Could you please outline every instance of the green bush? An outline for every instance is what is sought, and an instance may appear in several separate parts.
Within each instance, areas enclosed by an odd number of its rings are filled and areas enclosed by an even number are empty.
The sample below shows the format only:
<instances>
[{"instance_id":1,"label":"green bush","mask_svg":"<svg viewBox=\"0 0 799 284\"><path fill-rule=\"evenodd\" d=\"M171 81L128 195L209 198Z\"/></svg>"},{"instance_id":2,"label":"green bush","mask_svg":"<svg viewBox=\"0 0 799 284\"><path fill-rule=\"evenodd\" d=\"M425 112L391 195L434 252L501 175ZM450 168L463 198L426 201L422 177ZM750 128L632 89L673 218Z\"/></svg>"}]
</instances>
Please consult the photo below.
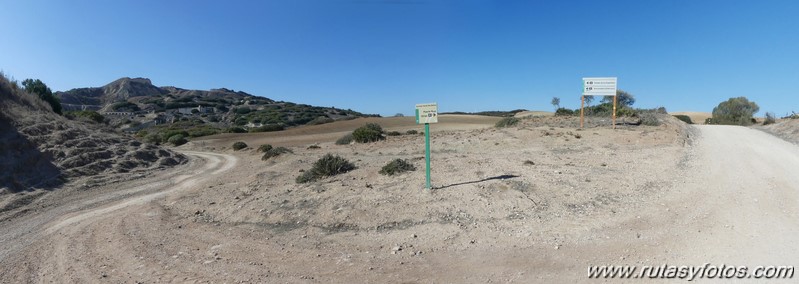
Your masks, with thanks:
<instances>
[{"instance_id":1,"label":"green bush","mask_svg":"<svg viewBox=\"0 0 799 284\"><path fill-rule=\"evenodd\" d=\"M391 176L400 173L417 170L414 166L406 160L402 159L395 159L383 167L379 172L381 174Z\"/></svg>"},{"instance_id":2,"label":"green bush","mask_svg":"<svg viewBox=\"0 0 799 284\"><path fill-rule=\"evenodd\" d=\"M416 130L408 130L407 132L406 130L406 135L414 135L418 134L418 131Z\"/></svg>"},{"instance_id":3,"label":"green bush","mask_svg":"<svg viewBox=\"0 0 799 284\"><path fill-rule=\"evenodd\" d=\"M565 108L561 108L558 108L555 113L555 116L571 116L575 115L575 112L579 113L579 111L575 111Z\"/></svg>"},{"instance_id":4,"label":"green bush","mask_svg":"<svg viewBox=\"0 0 799 284\"><path fill-rule=\"evenodd\" d=\"M233 150L236 151L246 148L248 145L245 143L241 141L237 141L239 142L234 142L232 146Z\"/></svg>"},{"instance_id":5,"label":"green bush","mask_svg":"<svg viewBox=\"0 0 799 284\"><path fill-rule=\"evenodd\" d=\"M766 112L765 117L765 121L764 119L763 125L767 125L776 123L776 117L774 113L770 112Z\"/></svg>"},{"instance_id":6,"label":"green bush","mask_svg":"<svg viewBox=\"0 0 799 284\"><path fill-rule=\"evenodd\" d=\"M353 136L352 133L350 133L338 139L335 143L337 145L347 145L351 144L353 140Z\"/></svg>"},{"instance_id":7,"label":"green bush","mask_svg":"<svg viewBox=\"0 0 799 284\"><path fill-rule=\"evenodd\" d=\"M176 134L170 137L169 137L167 141L175 146L179 146L184 144L188 142L186 138L181 134Z\"/></svg>"},{"instance_id":8,"label":"green bush","mask_svg":"<svg viewBox=\"0 0 799 284\"><path fill-rule=\"evenodd\" d=\"M296 178L296 183L305 183L315 181L324 178L348 172L355 169L354 165L345 159L339 156L334 156L330 154L327 154L316 161L311 169L304 172Z\"/></svg>"},{"instance_id":9,"label":"green bush","mask_svg":"<svg viewBox=\"0 0 799 284\"><path fill-rule=\"evenodd\" d=\"M281 131L285 129L284 125L278 124L268 124L260 127L251 128L250 127L249 132L253 133L260 132L268 132Z\"/></svg>"},{"instance_id":10,"label":"green bush","mask_svg":"<svg viewBox=\"0 0 799 284\"><path fill-rule=\"evenodd\" d=\"M373 123L369 123L365 125L354 130L352 134L353 140L359 143L368 143L378 141L386 138L382 135L383 131L381 126L377 124Z\"/></svg>"},{"instance_id":11,"label":"green bush","mask_svg":"<svg viewBox=\"0 0 799 284\"><path fill-rule=\"evenodd\" d=\"M276 147L270 149L266 151L265 152L261 159L265 161L271 158L276 157L282 154L289 153L293 153L293 151L287 148L283 147Z\"/></svg>"},{"instance_id":12,"label":"green bush","mask_svg":"<svg viewBox=\"0 0 799 284\"><path fill-rule=\"evenodd\" d=\"M70 111L65 113L66 117L71 118L69 119L83 118L97 123L101 123L104 121L105 117L102 115L94 111Z\"/></svg>"},{"instance_id":13,"label":"green bush","mask_svg":"<svg viewBox=\"0 0 799 284\"><path fill-rule=\"evenodd\" d=\"M246 133L247 131L247 130L241 127L231 127L226 130L227 133Z\"/></svg>"},{"instance_id":14,"label":"green bush","mask_svg":"<svg viewBox=\"0 0 799 284\"><path fill-rule=\"evenodd\" d=\"M514 126L520 122L520 119L513 117L507 117L498 121L495 125L495 127L500 128L509 127Z\"/></svg>"},{"instance_id":15,"label":"green bush","mask_svg":"<svg viewBox=\"0 0 799 284\"><path fill-rule=\"evenodd\" d=\"M144 138L145 143L158 144L160 144L162 141L161 136L157 133L149 133L151 134L147 134Z\"/></svg>"},{"instance_id":16,"label":"green bush","mask_svg":"<svg viewBox=\"0 0 799 284\"><path fill-rule=\"evenodd\" d=\"M273 147L271 144L266 144L259 146L260 147L256 150L259 152L266 152L274 148Z\"/></svg>"},{"instance_id":17,"label":"green bush","mask_svg":"<svg viewBox=\"0 0 799 284\"><path fill-rule=\"evenodd\" d=\"M689 116L685 115L672 115L676 118L688 124L694 124Z\"/></svg>"},{"instance_id":18,"label":"green bush","mask_svg":"<svg viewBox=\"0 0 799 284\"><path fill-rule=\"evenodd\" d=\"M306 123L306 125L317 125L329 123L330 123L335 121L331 118L324 116L320 116Z\"/></svg>"},{"instance_id":19,"label":"green bush","mask_svg":"<svg viewBox=\"0 0 799 284\"><path fill-rule=\"evenodd\" d=\"M710 124L741 125L747 126L752 124L753 115L759 111L759 106L754 102L749 101L746 97L739 97L735 98L731 98L726 101L722 102L716 107L713 110L711 119L709 120Z\"/></svg>"},{"instance_id":20,"label":"green bush","mask_svg":"<svg viewBox=\"0 0 799 284\"><path fill-rule=\"evenodd\" d=\"M397 131L391 131L386 133L387 136L399 136L403 134Z\"/></svg>"},{"instance_id":21,"label":"green bush","mask_svg":"<svg viewBox=\"0 0 799 284\"><path fill-rule=\"evenodd\" d=\"M39 79L27 79L22 81L22 85L25 91L32 94L36 94L42 100L49 104L54 112L60 115L62 114L62 106L59 98L52 94L51 89L44 83Z\"/></svg>"}]
</instances>

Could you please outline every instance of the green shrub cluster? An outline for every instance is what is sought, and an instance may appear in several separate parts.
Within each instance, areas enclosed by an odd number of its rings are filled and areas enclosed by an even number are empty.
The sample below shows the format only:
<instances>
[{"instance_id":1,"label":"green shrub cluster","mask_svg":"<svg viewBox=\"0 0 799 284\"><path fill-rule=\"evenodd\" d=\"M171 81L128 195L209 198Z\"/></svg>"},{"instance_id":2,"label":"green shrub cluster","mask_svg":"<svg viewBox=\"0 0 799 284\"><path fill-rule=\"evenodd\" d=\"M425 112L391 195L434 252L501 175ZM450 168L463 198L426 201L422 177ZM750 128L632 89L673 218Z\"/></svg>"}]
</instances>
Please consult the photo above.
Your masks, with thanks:
<instances>
[{"instance_id":1,"label":"green shrub cluster","mask_svg":"<svg viewBox=\"0 0 799 284\"><path fill-rule=\"evenodd\" d=\"M745 97L738 97L736 98L731 98L726 101L722 102L716 107L713 110L712 117L707 120L707 124L741 125L746 126L750 125L756 122L752 116L759 111L759 106L754 102L750 101Z\"/></svg>"},{"instance_id":2,"label":"green shrub cluster","mask_svg":"<svg viewBox=\"0 0 799 284\"><path fill-rule=\"evenodd\" d=\"M238 127L231 127L226 130L227 133L246 133L247 131L246 129L236 126Z\"/></svg>"},{"instance_id":3,"label":"green shrub cluster","mask_svg":"<svg viewBox=\"0 0 799 284\"><path fill-rule=\"evenodd\" d=\"M335 143L337 145L347 145L351 144L354 138L352 133L349 133L344 136L338 139Z\"/></svg>"},{"instance_id":4,"label":"green shrub cluster","mask_svg":"<svg viewBox=\"0 0 799 284\"><path fill-rule=\"evenodd\" d=\"M766 112L765 117L765 121L764 119L763 125L767 125L776 123L776 117L774 113L770 112Z\"/></svg>"},{"instance_id":5,"label":"green shrub cluster","mask_svg":"<svg viewBox=\"0 0 799 284\"><path fill-rule=\"evenodd\" d=\"M373 123L369 123L365 125L354 130L352 134L353 140L359 143L367 143L379 141L385 139L382 128L380 125Z\"/></svg>"},{"instance_id":6,"label":"green shrub cluster","mask_svg":"<svg viewBox=\"0 0 799 284\"><path fill-rule=\"evenodd\" d=\"M95 111L86 111L80 110L82 111L69 111L65 113L66 118L75 119L79 118L88 120L94 122L98 123L102 123L105 119L105 117Z\"/></svg>"},{"instance_id":7,"label":"green shrub cluster","mask_svg":"<svg viewBox=\"0 0 799 284\"><path fill-rule=\"evenodd\" d=\"M661 125L661 123L659 119L655 113L651 112L644 112L638 115L641 120L641 124L643 125L652 126L657 126Z\"/></svg>"},{"instance_id":8,"label":"green shrub cluster","mask_svg":"<svg viewBox=\"0 0 799 284\"><path fill-rule=\"evenodd\" d=\"M577 114L579 114L579 110L576 111L561 107L562 108L558 108L555 113L555 116L573 116Z\"/></svg>"},{"instance_id":9,"label":"green shrub cluster","mask_svg":"<svg viewBox=\"0 0 799 284\"><path fill-rule=\"evenodd\" d=\"M408 130L407 132L406 130L406 135L415 135L419 133L417 130Z\"/></svg>"},{"instance_id":10,"label":"green shrub cluster","mask_svg":"<svg viewBox=\"0 0 799 284\"><path fill-rule=\"evenodd\" d=\"M689 116L685 115L672 115L679 120L680 120L688 124L694 124Z\"/></svg>"},{"instance_id":11,"label":"green shrub cluster","mask_svg":"<svg viewBox=\"0 0 799 284\"><path fill-rule=\"evenodd\" d=\"M509 127L517 125L520 121L520 119L515 117L507 117L498 121L495 125L495 127L500 128Z\"/></svg>"},{"instance_id":12,"label":"green shrub cluster","mask_svg":"<svg viewBox=\"0 0 799 284\"><path fill-rule=\"evenodd\" d=\"M397 131L389 131L391 132L386 132L386 135L389 136L399 136L403 134Z\"/></svg>"},{"instance_id":13,"label":"green shrub cluster","mask_svg":"<svg viewBox=\"0 0 799 284\"><path fill-rule=\"evenodd\" d=\"M287 148L283 147L274 147L276 148L271 148L265 152L261 159L265 161L271 158L273 158L281 155L282 154L289 153L293 153L293 151Z\"/></svg>"},{"instance_id":14,"label":"green shrub cluster","mask_svg":"<svg viewBox=\"0 0 799 284\"><path fill-rule=\"evenodd\" d=\"M239 141L233 143L232 148L234 151L238 151L247 147L248 146L245 142Z\"/></svg>"},{"instance_id":15,"label":"green shrub cluster","mask_svg":"<svg viewBox=\"0 0 799 284\"><path fill-rule=\"evenodd\" d=\"M339 156L335 156L331 154L327 154L316 161L311 169L304 172L296 178L296 183L305 183L315 181L324 178L348 172L356 168L355 166L347 160Z\"/></svg>"},{"instance_id":16,"label":"green shrub cluster","mask_svg":"<svg viewBox=\"0 0 799 284\"><path fill-rule=\"evenodd\" d=\"M175 146L179 146L184 144L188 142L186 138L181 134L175 134L167 139L167 142L174 145Z\"/></svg>"},{"instance_id":17,"label":"green shrub cluster","mask_svg":"<svg viewBox=\"0 0 799 284\"><path fill-rule=\"evenodd\" d=\"M274 148L273 147L271 144L264 144L260 146L259 147L257 150L259 152L266 152Z\"/></svg>"},{"instance_id":18,"label":"green shrub cluster","mask_svg":"<svg viewBox=\"0 0 799 284\"><path fill-rule=\"evenodd\" d=\"M278 124L269 124L259 127L250 128L249 131L251 133L264 132L268 132L281 131L285 129L284 125Z\"/></svg>"},{"instance_id":19,"label":"green shrub cluster","mask_svg":"<svg viewBox=\"0 0 799 284\"><path fill-rule=\"evenodd\" d=\"M395 159L383 167L379 172L381 174L390 176L410 171L414 171L417 169L413 165L406 160L402 159Z\"/></svg>"}]
</instances>

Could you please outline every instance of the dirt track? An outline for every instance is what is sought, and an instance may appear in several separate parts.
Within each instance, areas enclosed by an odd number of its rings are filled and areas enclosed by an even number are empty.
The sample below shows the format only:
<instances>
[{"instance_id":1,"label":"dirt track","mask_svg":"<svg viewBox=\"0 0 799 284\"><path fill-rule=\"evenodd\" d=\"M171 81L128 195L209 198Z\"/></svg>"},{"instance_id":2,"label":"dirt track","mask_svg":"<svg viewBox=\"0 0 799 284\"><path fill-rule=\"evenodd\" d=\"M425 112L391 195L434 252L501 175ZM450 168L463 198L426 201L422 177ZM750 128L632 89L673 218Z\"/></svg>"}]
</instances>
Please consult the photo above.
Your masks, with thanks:
<instances>
[{"instance_id":1,"label":"dirt track","mask_svg":"<svg viewBox=\"0 0 799 284\"><path fill-rule=\"evenodd\" d=\"M45 206L40 213L0 222L0 282L250 282L345 283L356 282L521 282L596 282L586 278L587 265L699 265L703 263L743 265L795 265L799 249L799 147L762 132L743 127L697 126L699 137L683 158L675 157L667 170L647 171L656 165L643 161L637 171L665 180L670 181L665 188L655 188L650 183L628 192L622 191L603 207L572 212L547 209L537 220L530 222L501 215L518 209L524 195L502 188L514 184L499 180L458 187L413 199L426 207L439 202L455 210L450 223L405 224L408 228L394 231L343 229L337 233L310 228L295 230L290 226L265 227L251 215L239 215L260 198L271 196L253 194L247 202L227 205L247 175L254 175L261 163L223 154L186 152L194 158L188 167L110 189ZM641 161L640 156L659 161L657 155L674 156L674 148L635 148L615 150L637 152L630 161ZM525 193L534 203L560 197L538 190ZM290 192L269 191L289 206L296 206ZM481 199L492 201L483 210L463 199ZM528 135L523 130L479 135ZM217 213L198 208L226 207ZM557 208L556 199L549 200L549 207ZM341 195L334 186L325 190ZM360 212L382 218L381 213ZM363 194L356 202L368 202ZM403 250L392 251L396 242ZM527 210L539 210L540 203ZM625 171L612 171L621 176ZM379 247L371 242L386 244Z\"/></svg>"}]
</instances>

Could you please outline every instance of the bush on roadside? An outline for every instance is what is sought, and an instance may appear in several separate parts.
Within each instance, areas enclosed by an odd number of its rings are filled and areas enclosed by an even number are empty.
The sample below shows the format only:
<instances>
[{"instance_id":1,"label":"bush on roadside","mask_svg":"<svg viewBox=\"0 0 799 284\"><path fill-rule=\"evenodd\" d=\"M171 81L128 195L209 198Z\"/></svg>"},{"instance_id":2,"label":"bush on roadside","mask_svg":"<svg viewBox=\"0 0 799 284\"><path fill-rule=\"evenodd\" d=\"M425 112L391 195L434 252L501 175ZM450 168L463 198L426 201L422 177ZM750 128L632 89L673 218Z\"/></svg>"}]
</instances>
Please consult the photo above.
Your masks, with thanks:
<instances>
[{"instance_id":1,"label":"bush on roadside","mask_svg":"<svg viewBox=\"0 0 799 284\"><path fill-rule=\"evenodd\" d=\"M731 98L726 101L719 103L719 105L713 109L712 118L708 120L709 124L738 125L748 126L752 124L753 115L759 111L759 106L754 102L750 101L745 97L739 97L735 98Z\"/></svg>"},{"instance_id":2,"label":"bush on roadside","mask_svg":"<svg viewBox=\"0 0 799 284\"><path fill-rule=\"evenodd\" d=\"M238 141L233 143L232 147L234 151L238 151L247 147L248 145L245 143L241 141Z\"/></svg>"},{"instance_id":3,"label":"bush on roadside","mask_svg":"<svg viewBox=\"0 0 799 284\"><path fill-rule=\"evenodd\" d=\"M276 148L271 148L265 152L261 159L265 161L271 158L273 158L281 155L287 153L293 153L293 151L287 148L283 147L274 147Z\"/></svg>"},{"instance_id":4,"label":"bush on roadside","mask_svg":"<svg viewBox=\"0 0 799 284\"><path fill-rule=\"evenodd\" d=\"M674 117L688 124L694 124L689 116L685 115L674 115Z\"/></svg>"},{"instance_id":5,"label":"bush on roadside","mask_svg":"<svg viewBox=\"0 0 799 284\"><path fill-rule=\"evenodd\" d=\"M382 127L380 125L373 123L369 123L365 125L354 130L352 134L353 140L359 143L367 143L379 141L384 139Z\"/></svg>"},{"instance_id":6,"label":"bush on roadside","mask_svg":"<svg viewBox=\"0 0 799 284\"><path fill-rule=\"evenodd\" d=\"M416 130L408 130L407 132L406 130L406 135L414 135L418 134L418 131Z\"/></svg>"},{"instance_id":7,"label":"bush on roadside","mask_svg":"<svg viewBox=\"0 0 799 284\"><path fill-rule=\"evenodd\" d=\"M662 124L655 113L647 112L645 112L645 113L638 114L642 125L653 126L659 126Z\"/></svg>"},{"instance_id":8,"label":"bush on roadside","mask_svg":"<svg viewBox=\"0 0 799 284\"><path fill-rule=\"evenodd\" d=\"M355 166L347 160L339 156L335 156L331 154L327 154L316 161L311 169L304 172L294 180L298 183L303 183L312 182L324 178L348 172L355 169Z\"/></svg>"},{"instance_id":9,"label":"bush on roadside","mask_svg":"<svg viewBox=\"0 0 799 284\"><path fill-rule=\"evenodd\" d=\"M241 127L231 127L226 130L227 133L247 133L247 130Z\"/></svg>"},{"instance_id":10,"label":"bush on roadside","mask_svg":"<svg viewBox=\"0 0 799 284\"><path fill-rule=\"evenodd\" d=\"M403 134L397 131L389 131L391 132L386 132L386 135L389 136L399 136Z\"/></svg>"},{"instance_id":11,"label":"bush on roadside","mask_svg":"<svg viewBox=\"0 0 799 284\"><path fill-rule=\"evenodd\" d=\"M274 148L273 147L271 144L264 144L260 146L259 147L257 150L259 152L266 152Z\"/></svg>"},{"instance_id":12,"label":"bush on roadside","mask_svg":"<svg viewBox=\"0 0 799 284\"><path fill-rule=\"evenodd\" d=\"M186 138L181 134L176 134L168 138L167 142L170 143L175 146L179 146L184 144L188 142Z\"/></svg>"},{"instance_id":13,"label":"bush on roadside","mask_svg":"<svg viewBox=\"0 0 799 284\"><path fill-rule=\"evenodd\" d=\"M352 133L350 133L338 139L335 143L337 145L347 145L351 144L353 140L353 136Z\"/></svg>"},{"instance_id":14,"label":"bush on roadside","mask_svg":"<svg viewBox=\"0 0 799 284\"><path fill-rule=\"evenodd\" d=\"M390 176L410 171L414 171L417 169L413 165L406 160L402 159L395 159L383 167L379 172L381 174Z\"/></svg>"},{"instance_id":15,"label":"bush on roadside","mask_svg":"<svg viewBox=\"0 0 799 284\"><path fill-rule=\"evenodd\" d=\"M495 127L500 128L509 127L514 126L520 122L520 120L519 118L511 117L507 117L498 121L495 125Z\"/></svg>"},{"instance_id":16,"label":"bush on roadside","mask_svg":"<svg viewBox=\"0 0 799 284\"><path fill-rule=\"evenodd\" d=\"M770 112L766 112L765 117L765 121L764 119L763 125L767 125L776 123L776 117L774 113Z\"/></svg>"}]
</instances>

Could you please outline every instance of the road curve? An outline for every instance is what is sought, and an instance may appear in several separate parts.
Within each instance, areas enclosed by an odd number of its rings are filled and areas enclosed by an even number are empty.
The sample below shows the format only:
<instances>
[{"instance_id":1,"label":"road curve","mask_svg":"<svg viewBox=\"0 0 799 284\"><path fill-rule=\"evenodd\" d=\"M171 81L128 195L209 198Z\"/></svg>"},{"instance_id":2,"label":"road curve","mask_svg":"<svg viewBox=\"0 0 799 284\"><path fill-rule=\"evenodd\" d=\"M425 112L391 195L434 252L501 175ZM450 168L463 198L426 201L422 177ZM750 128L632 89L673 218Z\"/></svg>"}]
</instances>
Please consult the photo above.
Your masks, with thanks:
<instances>
[{"instance_id":1,"label":"road curve","mask_svg":"<svg viewBox=\"0 0 799 284\"><path fill-rule=\"evenodd\" d=\"M57 234L61 235L68 234L65 230L74 232L78 228L101 219L114 217L117 212L126 207L143 204L170 194L175 194L220 175L236 166L238 158L230 155L214 153L189 151L180 151L192 158L189 166L180 168L140 180L120 184L117 188L112 191L99 194L86 194L86 200L82 200L79 204L65 203L50 207L46 211L7 222L0 234L0 240L4 244L0 249L0 267L7 267L7 263L18 263L16 258L26 256L17 254L26 250L31 250L29 246L51 235ZM8 280L14 278L6 275L12 271L0 268L0 279ZM32 280L23 278L18 280Z\"/></svg>"}]
</instances>

